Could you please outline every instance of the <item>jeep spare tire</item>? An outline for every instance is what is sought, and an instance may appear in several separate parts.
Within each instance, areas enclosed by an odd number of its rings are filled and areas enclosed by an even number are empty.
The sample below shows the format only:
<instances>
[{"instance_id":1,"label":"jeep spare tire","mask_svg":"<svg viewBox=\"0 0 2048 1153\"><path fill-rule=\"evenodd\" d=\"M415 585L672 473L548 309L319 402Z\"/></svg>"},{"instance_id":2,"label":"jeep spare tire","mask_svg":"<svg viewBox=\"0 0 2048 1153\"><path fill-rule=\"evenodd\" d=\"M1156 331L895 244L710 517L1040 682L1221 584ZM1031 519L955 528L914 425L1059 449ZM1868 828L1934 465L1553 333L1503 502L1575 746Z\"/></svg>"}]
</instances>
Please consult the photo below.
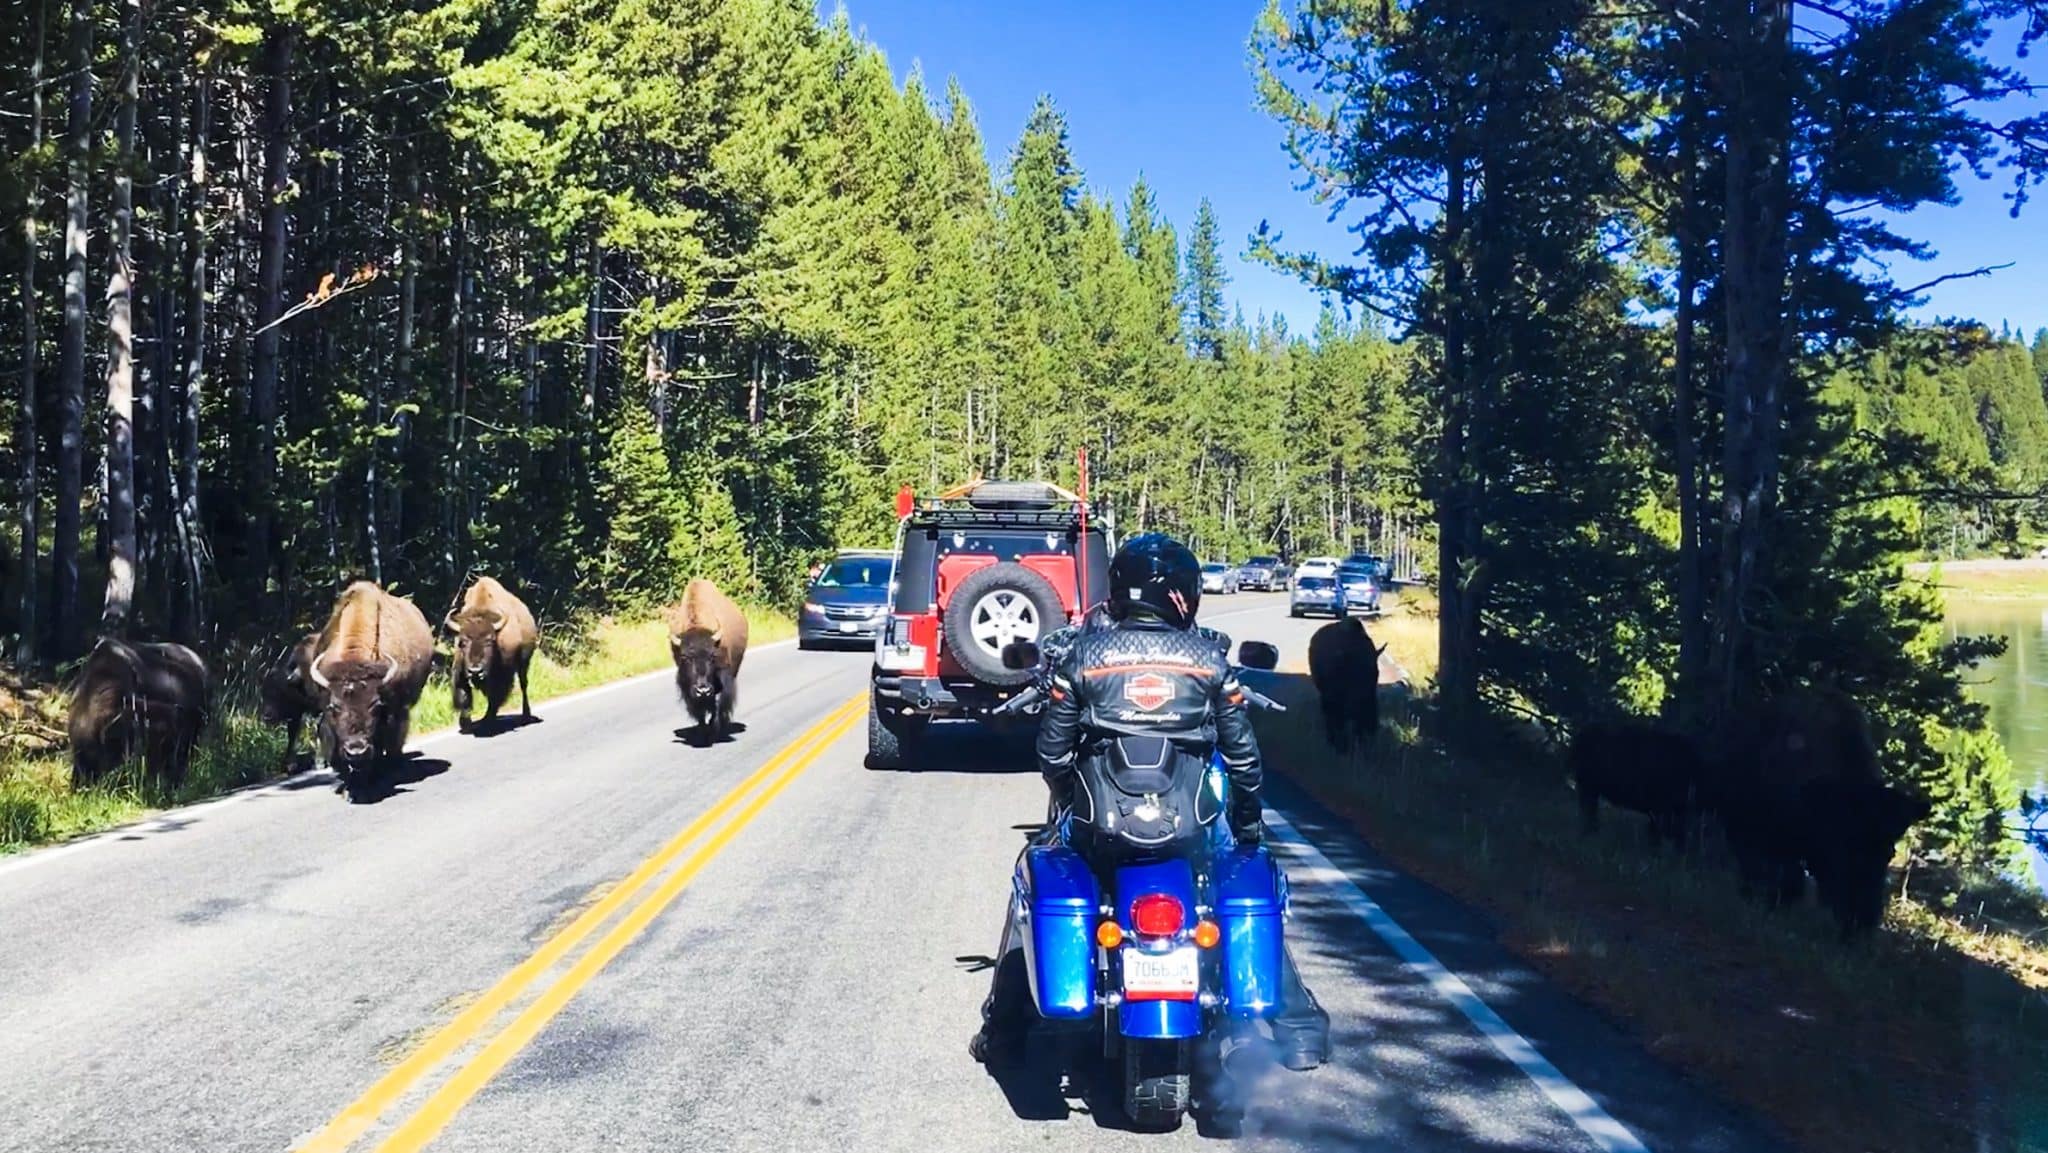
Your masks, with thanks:
<instances>
[{"instance_id":1,"label":"jeep spare tire","mask_svg":"<svg viewBox=\"0 0 2048 1153\"><path fill-rule=\"evenodd\" d=\"M1008 687L1027 685L1035 675L1032 669L1012 670L1003 666L1002 648L1016 641L1037 641L1040 636L1068 623L1059 594L1046 578L1019 563L1005 562L975 570L952 591L943 615L945 648L966 671L985 684Z\"/></svg>"}]
</instances>

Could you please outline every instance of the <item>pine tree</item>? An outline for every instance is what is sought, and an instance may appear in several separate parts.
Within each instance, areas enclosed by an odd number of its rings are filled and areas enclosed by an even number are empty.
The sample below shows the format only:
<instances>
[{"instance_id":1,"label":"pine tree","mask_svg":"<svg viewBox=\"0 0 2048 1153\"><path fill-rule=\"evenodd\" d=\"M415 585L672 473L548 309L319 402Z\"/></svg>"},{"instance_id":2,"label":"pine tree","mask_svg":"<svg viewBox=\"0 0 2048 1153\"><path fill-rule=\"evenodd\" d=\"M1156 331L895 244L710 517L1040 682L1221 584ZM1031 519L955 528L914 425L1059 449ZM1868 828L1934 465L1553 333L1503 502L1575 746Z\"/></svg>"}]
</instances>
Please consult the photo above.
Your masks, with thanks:
<instances>
[{"instance_id":1,"label":"pine tree","mask_svg":"<svg viewBox=\"0 0 2048 1153\"><path fill-rule=\"evenodd\" d=\"M1219 246L1219 227L1209 200L1205 197L1200 201L1188 242L1184 267L1182 295L1190 344L1196 354L1214 360L1221 359L1226 318L1224 310L1224 291L1229 278L1223 266Z\"/></svg>"}]
</instances>

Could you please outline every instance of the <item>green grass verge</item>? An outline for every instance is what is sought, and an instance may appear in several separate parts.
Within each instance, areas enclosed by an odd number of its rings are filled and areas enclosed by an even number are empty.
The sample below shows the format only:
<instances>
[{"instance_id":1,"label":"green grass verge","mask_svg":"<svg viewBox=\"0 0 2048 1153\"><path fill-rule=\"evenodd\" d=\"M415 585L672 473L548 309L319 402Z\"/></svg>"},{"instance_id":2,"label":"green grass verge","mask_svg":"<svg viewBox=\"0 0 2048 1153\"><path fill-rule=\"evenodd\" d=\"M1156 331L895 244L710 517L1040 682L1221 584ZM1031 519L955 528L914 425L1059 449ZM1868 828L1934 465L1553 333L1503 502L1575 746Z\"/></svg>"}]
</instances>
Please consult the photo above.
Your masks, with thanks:
<instances>
[{"instance_id":1,"label":"green grass verge","mask_svg":"<svg viewBox=\"0 0 2048 1153\"><path fill-rule=\"evenodd\" d=\"M1288 677L1275 695L1302 708L1257 718L1268 765L1300 783L1402 868L1492 916L1502 943L1564 988L1623 1022L1648 1050L1774 1123L1798 1148L1824 1153L2038 1149L2048 1145L2048 956L2038 937L1997 931L1901 898L1875 939L1843 947L1818 909L1772 913L1740 898L1731 869L1705 849L1684 858L1646 850L1642 818L1610 809L1599 834L1580 835L1575 801L1558 763L1528 739L1503 733L1453 756L1422 733L1427 707L1385 690L1388 723L1363 761L1336 757L1323 741L1306 678Z\"/></svg>"},{"instance_id":2,"label":"green grass verge","mask_svg":"<svg viewBox=\"0 0 2048 1153\"><path fill-rule=\"evenodd\" d=\"M1947 562L1939 565L1917 564L1908 566L1909 576L1933 581L1952 598L1988 599L2048 597L2048 561L2030 560L1978 560Z\"/></svg>"},{"instance_id":3,"label":"green grass verge","mask_svg":"<svg viewBox=\"0 0 2048 1153\"><path fill-rule=\"evenodd\" d=\"M133 766L100 787L73 792L69 784L69 757L65 751L26 753L0 751L0 855L128 823L155 810L187 804L281 775L285 769L283 731L263 726L254 718L256 672L250 668L215 669L219 680L216 722L203 738L184 786L170 793L144 780ZM603 620L583 625L544 625L543 645L529 673L534 704L625 677L657 671L670 665L665 625L659 620ZM413 713L413 733L419 736L454 725L449 681L437 672ZM758 646L794 636L794 622L782 614L749 608L750 644ZM61 711L45 719L61 728ZM517 709L516 688L510 707Z\"/></svg>"}]
</instances>

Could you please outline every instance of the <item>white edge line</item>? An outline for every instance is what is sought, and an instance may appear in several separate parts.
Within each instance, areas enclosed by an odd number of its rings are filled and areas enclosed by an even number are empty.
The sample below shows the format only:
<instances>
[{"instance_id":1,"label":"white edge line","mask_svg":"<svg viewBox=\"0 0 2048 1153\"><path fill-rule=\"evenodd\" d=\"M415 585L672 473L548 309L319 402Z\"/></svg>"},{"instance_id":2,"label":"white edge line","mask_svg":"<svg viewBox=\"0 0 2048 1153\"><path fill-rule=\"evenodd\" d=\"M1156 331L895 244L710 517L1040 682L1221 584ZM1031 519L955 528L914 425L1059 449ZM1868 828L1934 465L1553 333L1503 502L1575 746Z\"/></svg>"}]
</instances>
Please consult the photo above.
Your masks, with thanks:
<instances>
[{"instance_id":1,"label":"white edge line","mask_svg":"<svg viewBox=\"0 0 2048 1153\"><path fill-rule=\"evenodd\" d=\"M1268 830L1308 866L1297 871L1326 886L1440 996L1452 1004L1502 1056L1514 1065L1581 1131L1606 1153L1650 1153L1641 1140L1566 1076L1387 913L1287 819L1270 808L1264 812Z\"/></svg>"},{"instance_id":2,"label":"white edge line","mask_svg":"<svg viewBox=\"0 0 2048 1153\"><path fill-rule=\"evenodd\" d=\"M188 818L249 799L292 788L311 777L328 774L329 770L320 767L305 769L277 779L243 786L204 801L163 810L133 821L53 845L0 858L0 877L96 846L140 834L162 833L177 827ZM664 668L629 676L547 700L550 710L673 674L673 669ZM409 742L408 749L420 749L463 734L452 725ZM791 646L797 641L793 638L751 648L749 654Z\"/></svg>"}]
</instances>

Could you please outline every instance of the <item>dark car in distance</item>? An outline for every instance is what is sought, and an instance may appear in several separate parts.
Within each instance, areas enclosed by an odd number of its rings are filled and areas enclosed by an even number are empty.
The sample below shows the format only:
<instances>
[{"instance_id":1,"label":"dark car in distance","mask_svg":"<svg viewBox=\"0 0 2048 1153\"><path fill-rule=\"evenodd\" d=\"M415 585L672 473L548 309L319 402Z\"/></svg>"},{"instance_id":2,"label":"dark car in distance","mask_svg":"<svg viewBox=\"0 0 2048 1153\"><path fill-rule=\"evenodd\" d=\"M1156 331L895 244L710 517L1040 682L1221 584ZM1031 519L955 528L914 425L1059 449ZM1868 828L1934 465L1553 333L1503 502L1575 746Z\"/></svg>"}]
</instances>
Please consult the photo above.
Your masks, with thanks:
<instances>
[{"instance_id":1,"label":"dark car in distance","mask_svg":"<svg viewBox=\"0 0 2048 1153\"><path fill-rule=\"evenodd\" d=\"M799 646L806 649L856 642L863 647L871 646L887 618L892 562L890 553L848 551L839 554L817 574L808 590L798 623Z\"/></svg>"}]
</instances>

